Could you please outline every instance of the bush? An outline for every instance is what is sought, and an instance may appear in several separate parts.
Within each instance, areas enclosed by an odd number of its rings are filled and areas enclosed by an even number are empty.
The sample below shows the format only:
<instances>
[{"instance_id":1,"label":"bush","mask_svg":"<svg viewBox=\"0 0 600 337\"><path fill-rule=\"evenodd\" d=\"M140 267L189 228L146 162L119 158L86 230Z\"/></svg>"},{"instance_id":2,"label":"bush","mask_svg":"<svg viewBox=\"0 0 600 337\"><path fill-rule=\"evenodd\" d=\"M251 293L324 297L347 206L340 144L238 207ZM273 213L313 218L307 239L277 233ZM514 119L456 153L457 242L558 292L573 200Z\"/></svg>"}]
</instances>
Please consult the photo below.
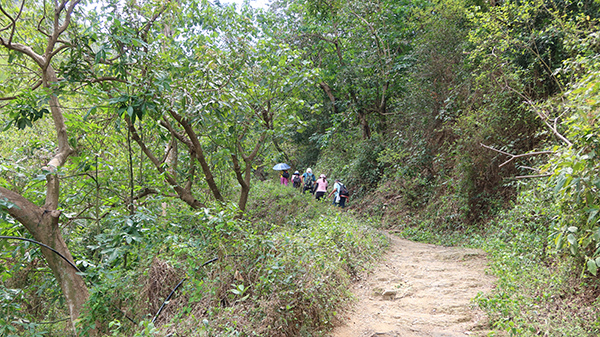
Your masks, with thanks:
<instances>
[{"instance_id":1,"label":"bush","mask_svg":"<svg viewBox=\"0 0 600 337\"><path fill-rule=\"evenodd\" d=\"M488 231L481 236L473 237L473 243L487 251L491 259L490 270L498 279L496 289L490 294L479 296L478 303L489 313L495 327L508 331L513 335L524 336L548 335L553 336L596 336L600 331L600 322L597 317L598 305L596 299L600 289L597 280L579 279L581 268L574 259L552 249L547 236L556 224L560 212L557 201L552 195L547 193L549 185L545 182L525 188L521 193L514 208L501 214L491 223Z\"/></svg>"}]
</instances>

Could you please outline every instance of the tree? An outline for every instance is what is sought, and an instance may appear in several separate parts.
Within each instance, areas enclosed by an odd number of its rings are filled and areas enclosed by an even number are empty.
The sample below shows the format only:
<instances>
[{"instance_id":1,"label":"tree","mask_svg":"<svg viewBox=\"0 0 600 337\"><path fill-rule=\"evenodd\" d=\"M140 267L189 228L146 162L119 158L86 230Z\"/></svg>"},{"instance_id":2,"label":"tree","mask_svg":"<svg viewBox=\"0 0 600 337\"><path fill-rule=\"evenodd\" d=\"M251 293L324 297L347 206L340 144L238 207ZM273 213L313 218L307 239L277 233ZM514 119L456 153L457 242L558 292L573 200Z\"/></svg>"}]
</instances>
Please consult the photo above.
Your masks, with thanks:
<instances>
[{"instance_id":1,"label":"tree","mask_svg":"<svg viewBox=\"0 0 600 337\"><path fill-rule=\"evenodd\" d=\"M364 140L371 137L373 126L379 118L383 125L389 112L389 103L400 87L401 57L408 49L405 40L407 36L404 18L407 4L390 1L342 1L332 0L324 1L300 0L281 3L286 5L287 22L295 23L289 34L290 43L299 46L304 52L305 57L323 70L323 79L319 84L323 94L329 101L332 114L354 112Z\"/></svg>"},{"instance_id":2,"label":"tree","mask_svg":"<svg viewBox=\"0 0 600 337\"><path fill-rule=\"evenodd\" d=\"M36 240L54 249L71 261L73 259L58 227L61 213L59 209L60 183L58 172L72 153L68 140L68 134L59 98L61 85L54 66L60 54L71 46L65 33L69 27L75 7L79 4L79 0L69 1L65 0L51 5L44 3L42 5L10 2L2 7L0 44L9 54L7 62L14 69L24 70L27 74L37 76L36 80L15 78L10 79L12 91L2 99L14 102L12 118L15 126L21 129L45 115L48 110L44 108L40 109L37 102L27 101L28 93L36 91L48 102L50 116L54 125L57 148L53 156L41 170L46 177L45 201L43 205L37 205L38 200L30 200L18 192L0 186L0 200L4 200L2 211L6 212L22 224ZM76 319L80 314L88 297L88 291L83 279L76 269L52 251L42 248L44 256L64 294L74 329ZM36 67L37 71L25 71L31 67ZM31 84L25 87L15 83ZM52 12L52 16L45 15ZM37 18L32 20L29 16Z\"/></svg>"},{"instance_id":3,"label":"tree","mask_svg":"<svg viewBox=\"0 0 600 337\"><path fill-rule=\"evenodd\" d=\"M132 92L119 92L119 96L110 100L116 107L118 113L124 115L134 140L181 199L194 208L204 207L194 196L193 187L196 162L200 165L206 185L216 201L225 201L224 193L215 179L214 171L229 166L228 175L233 177L239 185L238 207L244 212L248 198L253 170L269 138L281 132L282 125L305 103L297 98L297 93L309 87L317 73L308 62L302 60L297 53L274 37L275 33L268 28L269 18L245 6L240 14L232 7L218 8L204 3L203 13L192 22L177 22L182 33L178 36L166 37L157 30L148 30L142 45L137 47L138 53L149 60L141 68L129 67L130 82L127 88L137 88ZM154 131L161 133L167 132L189 150L190 166L184 176L187 182L183 183L165 169L164 163L138 134L136 123L144 116L152 117L156 122ZM155 45L159 39L162 44L161 49L146 50L144 45ZM180 11L197 11L197 5L189 5ZM162 76L162 69L168 69L170 76ZM221 166L211 165L211 158ZM135 52L136 46L128 46Z\"/></svg>"}]
</instances>

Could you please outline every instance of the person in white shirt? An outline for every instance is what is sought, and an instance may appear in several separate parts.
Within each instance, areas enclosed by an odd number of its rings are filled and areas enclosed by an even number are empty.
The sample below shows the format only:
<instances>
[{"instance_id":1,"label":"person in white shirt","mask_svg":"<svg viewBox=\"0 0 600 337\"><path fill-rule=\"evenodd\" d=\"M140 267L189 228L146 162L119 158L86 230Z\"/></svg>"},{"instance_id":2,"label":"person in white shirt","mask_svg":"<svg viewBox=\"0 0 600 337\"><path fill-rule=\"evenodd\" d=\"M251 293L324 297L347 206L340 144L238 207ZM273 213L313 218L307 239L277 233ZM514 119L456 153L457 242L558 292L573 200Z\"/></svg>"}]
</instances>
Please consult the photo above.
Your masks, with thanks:
<instances>
[{"instance_id":1,"label":"person in white shirt","mask_svg":"<svg viewBox=\"0 0 600 337\"><path fill-rule=\"evenodd\" d=\"M332 194L336 194L334 196L333 202L332 204L340 207L343 208L345 207L346 198L345 197L341 197L340 195L342 184L339 179L335 179L335 183L333 189L327 197L331 197Z\"/></svg>"}]
</instances>

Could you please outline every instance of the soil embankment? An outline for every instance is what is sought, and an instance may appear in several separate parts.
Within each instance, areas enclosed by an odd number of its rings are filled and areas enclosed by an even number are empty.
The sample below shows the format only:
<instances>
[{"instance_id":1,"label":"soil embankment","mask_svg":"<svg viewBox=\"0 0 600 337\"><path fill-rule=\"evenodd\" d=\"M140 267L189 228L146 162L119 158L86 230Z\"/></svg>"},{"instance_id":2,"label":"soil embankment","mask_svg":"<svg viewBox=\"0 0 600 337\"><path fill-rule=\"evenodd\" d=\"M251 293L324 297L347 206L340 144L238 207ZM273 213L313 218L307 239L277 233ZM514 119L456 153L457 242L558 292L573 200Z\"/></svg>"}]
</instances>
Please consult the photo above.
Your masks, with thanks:
<instances>
[{"instance_id":1,"label":"soil embankment","mask_svg":"<svg viewBox=\"0 0 600 337\"><path fill-rule=\"evenodd\" d=\"M494 279L485 273L487 262L484 252L479 250L438 246L413 242L390 235L390 248L376 268L353 286L353 291L359 300L352 309L342 315L342 324L332 331L331 337L415 337L427 336L438 337L485 336L488 332L488 319L472 300L480 292L488 292L492 287Z\"/></svg>"}]
</instances>

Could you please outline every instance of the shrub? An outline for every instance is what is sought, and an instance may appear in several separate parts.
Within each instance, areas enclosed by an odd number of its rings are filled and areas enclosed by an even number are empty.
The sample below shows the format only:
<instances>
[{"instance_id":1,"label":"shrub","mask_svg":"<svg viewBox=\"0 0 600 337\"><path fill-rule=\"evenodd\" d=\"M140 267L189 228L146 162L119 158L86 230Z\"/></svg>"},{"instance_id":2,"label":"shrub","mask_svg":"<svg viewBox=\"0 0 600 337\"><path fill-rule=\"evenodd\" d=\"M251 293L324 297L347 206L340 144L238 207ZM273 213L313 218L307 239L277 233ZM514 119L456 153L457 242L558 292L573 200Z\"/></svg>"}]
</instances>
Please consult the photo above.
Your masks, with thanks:
<instances>
[{"instance_id":1,"label":"shrub","mask_svg":"<svg viewBox=\"0 0 600 337\"><path fill-rule=\"evenodd\" d=\"M246 219L240 219L238 210L228 205L220 205L197 212L182 210L168 219L157 218L144 234L152 240L143 240L128 253L139 258L126 270L108 263L86 268L86 277L94 281L86 314L81 317L81 326L94 327L101 333L128 336L150 333L156 335L175 333L191 336L221 335L292 336L324 336L337 319L337 312L350 302L349 283L380 255L387 243L386 238L364 221L359 221L327 203L318 203L309 195L303 195L289 187L266 182L258 183ZM157 310L179 282L183 282L158 316ZM292 202L302 206L294 208Z\"/></svg>"}]
</instances>

